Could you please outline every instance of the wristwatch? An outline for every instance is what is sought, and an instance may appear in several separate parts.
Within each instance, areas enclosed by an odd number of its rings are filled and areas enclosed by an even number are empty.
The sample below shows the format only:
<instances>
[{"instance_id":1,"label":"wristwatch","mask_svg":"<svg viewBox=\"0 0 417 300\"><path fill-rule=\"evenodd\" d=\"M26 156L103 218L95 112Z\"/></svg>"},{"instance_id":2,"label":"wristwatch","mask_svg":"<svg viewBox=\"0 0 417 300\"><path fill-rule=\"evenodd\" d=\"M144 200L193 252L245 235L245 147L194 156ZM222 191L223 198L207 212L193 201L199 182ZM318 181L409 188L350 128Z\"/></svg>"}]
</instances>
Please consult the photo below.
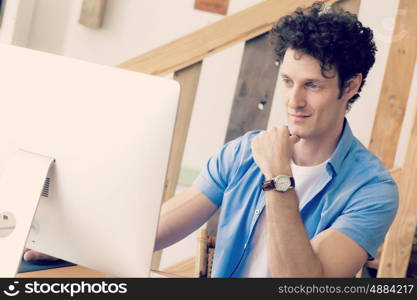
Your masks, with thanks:
<instances>
[{"instance_id":1,"label":"wristwatch","mask_svg":"<svg viewBox=\"0 0 417 300\"><path fill-rule=\"evenodd\" d=\"M279 175L274 178L270 180L267 180L262 183L262 189L265 191L273 190L274 189L279 192L285 192L292 188L295 188L295 183L294 178L286 175Z\"/></svg>"}]
</instances>

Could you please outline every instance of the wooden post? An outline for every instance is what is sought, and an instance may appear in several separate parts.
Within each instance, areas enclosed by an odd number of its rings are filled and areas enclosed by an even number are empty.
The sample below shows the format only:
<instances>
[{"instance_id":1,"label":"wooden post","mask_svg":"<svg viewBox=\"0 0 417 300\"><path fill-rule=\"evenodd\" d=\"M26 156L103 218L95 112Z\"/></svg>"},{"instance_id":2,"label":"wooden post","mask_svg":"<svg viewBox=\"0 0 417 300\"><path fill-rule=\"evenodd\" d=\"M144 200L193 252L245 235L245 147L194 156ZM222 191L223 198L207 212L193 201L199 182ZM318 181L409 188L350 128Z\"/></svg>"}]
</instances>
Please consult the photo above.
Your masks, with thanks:
<instances>
[{"instance_id":1,"label":"wooden post","mask_svg":"<svg viewBox=\"0 0 417 300\"><path fill-rule=\"evenodd\" d=\"M225 143L238 137L251 130L260 129L266 129L272 104L278 72L278 68L275 63L276 59L274 51L268 40L268 34L263 34L246 42L237 85L226 135Z\"/></svg>"},{"instance_id":2,"label":"wooden post","mask_svg":"<svg viewBox=\"0 0 417 300\"><path fill-rule=\"evenodd\" d=\"M392 168L395 157L398 142L409 95L417 53L417 1L413 0L400 0L399 6L393 38L390 50L381 93L378 105L370 142L369 149L379 157L384 163L387 168Z\"/></svg>"},{"instance_id":3,"label":"wooden post","mask_svg":"<svg viewBox=\"0 0 417 300\"><path fill-rule=\"evenodd\" d=\"M174 79L178 81L181 86L181 90L178 110L176 116L173 139L172 140L170 153L167 172L166 176L162 202L164 202L175 195L175 191L180 171L183 154L191 118L194 103L201 70L202 62L200 61L190 66L178 71L174 75ZM156 270L159 268L162 251L158 251L154 253L152 261L152 269Z\"/></svg>"},{"instance_id":4,"label":"wooden post","mask_svg":"<svg viewBox=\"0 0 417 300\"><path fill-rule=\"evenodd\" d=\"M384 163L386 167L392 168L394 162L405 111L407 104L417 53L417 20L414 16L417 12L417 2L408 0L400 0L389 56L386 68L369 147ZM403 264L408 264L409 255L399 254L395 251L411 248L412 244L406 245L402 238L407 241L410 229L405 230L398 227L402 225L404 215L410 213L403 210L409 208L404 199L409 196L404 194L403 184L400 180L402 171L392 174L400 189L400 206L395 219L378 253L382 256L377 257L376 261L367 263L370 268L378 268L377 277L395 276L399 277L403 272L405 276L406 268ZM406 162L404 168L411 168ZM399 262L400 258L407 262Z\"/></svg>"},{"instance_id":5,"label":"wooden post","mask_svg":"<svg viewBox=\"0 0 417 300\"><path fill-rule=\"evenodd\" d=\"M385 239L382 251L377 277L405 277L408 265L417 223L417 203L416 198L417 188L416 186L417 178L417 104L414 113L413 125L409 139L404 166L396 180L399 180L400 202L399 208L395 219Z\"/></svg>"}]
</instances>

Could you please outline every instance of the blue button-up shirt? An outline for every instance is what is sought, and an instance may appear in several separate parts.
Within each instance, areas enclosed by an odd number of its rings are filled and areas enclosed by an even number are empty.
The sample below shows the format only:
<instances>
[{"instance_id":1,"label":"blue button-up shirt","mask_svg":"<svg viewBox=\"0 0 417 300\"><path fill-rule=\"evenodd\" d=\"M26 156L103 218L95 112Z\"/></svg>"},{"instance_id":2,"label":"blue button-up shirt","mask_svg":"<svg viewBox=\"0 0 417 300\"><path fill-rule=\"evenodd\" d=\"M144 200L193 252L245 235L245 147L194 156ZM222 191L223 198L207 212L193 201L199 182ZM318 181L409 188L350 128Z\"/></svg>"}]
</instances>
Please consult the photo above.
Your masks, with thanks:
<instances>
[{"instance_id":1,"label":"blue button-up shirt","mask_svg":"<svg viewBox=\"0 0 417 300\"><path fill-rule=\"evenodd\" d=\"M368 260L374 259L378 248L382 242L395 216L398 205L398 191L395 183L378 158L370 152L353 135L346 119L345 125L337 146L326 166L327 176L320 178L300 208L300 212L309 240L327 228L333 228L345 234L358 243L368 254ZM251 141L261 131L252 131L224 145L218 153L209 159L205 167L193 184L217 206L221 208L218 226L214 259L212 273L212 277L240 277L235 271L244 257L248 255L250 242L258 219L265 206L265 195L260 185L266 179L253 159L251 151Z\"/></svg>"}]
</instances>

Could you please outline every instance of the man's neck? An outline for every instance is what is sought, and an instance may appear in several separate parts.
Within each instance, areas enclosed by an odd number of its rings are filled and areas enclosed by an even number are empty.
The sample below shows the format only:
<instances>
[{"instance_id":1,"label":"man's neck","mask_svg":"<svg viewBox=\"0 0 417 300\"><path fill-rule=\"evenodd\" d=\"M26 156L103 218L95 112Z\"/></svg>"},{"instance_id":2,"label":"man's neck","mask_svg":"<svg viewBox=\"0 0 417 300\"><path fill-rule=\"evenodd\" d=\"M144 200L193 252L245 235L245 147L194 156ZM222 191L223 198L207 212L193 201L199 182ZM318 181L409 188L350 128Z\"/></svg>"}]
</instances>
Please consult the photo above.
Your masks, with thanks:
<instances>
[{"instance_id":1,"label":"man's neck","mask_svg":"<svg viewBox=\"0 0 417 300\"><path fill-rule=\"evenodd\" d=\"M330 158L334 151L338 143L340 137L342 133L344 121L342 120L335 128L333 131L321 137L314 138L308 139L300 139L300 141L294 145L293 161L296 165L303 166L312 166L317 165L325 161Z\"/></svg>"}]
</instances>

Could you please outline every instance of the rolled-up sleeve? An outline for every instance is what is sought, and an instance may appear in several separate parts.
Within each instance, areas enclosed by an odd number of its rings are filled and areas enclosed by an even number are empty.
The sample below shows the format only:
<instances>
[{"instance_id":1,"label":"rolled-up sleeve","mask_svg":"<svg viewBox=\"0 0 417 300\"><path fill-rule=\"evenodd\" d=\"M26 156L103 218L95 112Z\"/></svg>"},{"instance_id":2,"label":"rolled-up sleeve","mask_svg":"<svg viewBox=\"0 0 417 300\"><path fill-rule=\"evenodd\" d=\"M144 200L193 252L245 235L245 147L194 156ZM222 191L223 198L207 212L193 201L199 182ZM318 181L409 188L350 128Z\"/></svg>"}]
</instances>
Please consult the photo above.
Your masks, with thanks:
<instances>
[{"instance_id":1,"label":"rolled-up sleeve","mask_svg":"<svg viewBox=\"0 0 417 300\"><path fill-rule=\"evenodd\" d=\"M386 234L395 217L398 207L398 190L395 182L391 180L370 184L363 187L353 194L351 199L341 215L334 222L331 227L345 234L358 243L368 254L368 260L374 260L378 249L384 240Z\"/></svg>"},{"instance_id":2,"label":"rolled-up sleeve","mask_svg":"<svg viewBox=\"0 0 417 300\"><path fill-rule=\"evenodd\" d=\"M217 206L220 207L222 202L224 192L230 180L230 177L236 168L236 162L238 159L242 140L247 135L244 135L225 144L218 153L211 157L207 162L199 175L192 184L201 191L212 202Z\"/></svg>"}]
</instances>

